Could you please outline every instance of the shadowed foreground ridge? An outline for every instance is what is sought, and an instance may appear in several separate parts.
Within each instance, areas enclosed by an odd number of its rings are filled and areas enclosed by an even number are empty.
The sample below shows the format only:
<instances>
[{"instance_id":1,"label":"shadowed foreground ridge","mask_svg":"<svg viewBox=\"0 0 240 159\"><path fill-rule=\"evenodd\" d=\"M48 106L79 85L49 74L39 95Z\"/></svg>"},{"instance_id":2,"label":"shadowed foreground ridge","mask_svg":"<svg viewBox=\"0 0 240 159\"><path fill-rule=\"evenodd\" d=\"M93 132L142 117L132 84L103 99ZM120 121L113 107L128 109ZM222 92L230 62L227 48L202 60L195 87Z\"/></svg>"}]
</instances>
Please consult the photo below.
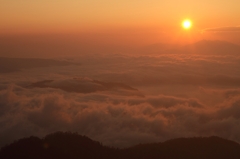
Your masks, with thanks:
<instances>
[{"instance_id":1,"label":"shadowed foreground ridge","mask_svg":"<svg viewBox=\"0 0 240 159\"><path fill-rule=\"evenodd\" d=\"M100 143L92 140L85 136L78 135L77 133L65 132L56 132L58 133L51 134L42 139L35 137L24 138L2 148L0 152L0 158L3 159L56 159L75 159L79 158L90 159L155 159L188 159L192 158L197 159L211 159L215 158L222 159L240 159L240 145L235 142L217 137L191 138L182 138L169 140L165 142L161 143L142 144L132 147L124 149L118 149L110 147L104 146Z\"/></svg>"}]
</instances>

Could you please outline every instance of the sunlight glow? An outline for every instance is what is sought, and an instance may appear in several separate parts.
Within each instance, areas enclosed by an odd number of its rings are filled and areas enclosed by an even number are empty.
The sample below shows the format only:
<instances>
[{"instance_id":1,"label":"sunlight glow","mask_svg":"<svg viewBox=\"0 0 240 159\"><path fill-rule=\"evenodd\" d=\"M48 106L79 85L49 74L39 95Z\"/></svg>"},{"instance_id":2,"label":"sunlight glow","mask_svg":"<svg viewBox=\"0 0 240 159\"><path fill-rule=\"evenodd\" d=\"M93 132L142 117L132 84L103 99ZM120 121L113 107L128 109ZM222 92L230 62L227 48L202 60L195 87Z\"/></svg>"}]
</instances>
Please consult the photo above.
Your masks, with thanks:
<instances>
[{"instance_id":1,"label":"sunlight glow","mask_svg":"<svg viewBox=\"0 0 240 159\"><path fill-rule=\"evenodd\" d=\"M182 27L185 29L190 29L192 25L192 22L189 20L187 19L182 22Z\"/></svg>"}]
</instances>

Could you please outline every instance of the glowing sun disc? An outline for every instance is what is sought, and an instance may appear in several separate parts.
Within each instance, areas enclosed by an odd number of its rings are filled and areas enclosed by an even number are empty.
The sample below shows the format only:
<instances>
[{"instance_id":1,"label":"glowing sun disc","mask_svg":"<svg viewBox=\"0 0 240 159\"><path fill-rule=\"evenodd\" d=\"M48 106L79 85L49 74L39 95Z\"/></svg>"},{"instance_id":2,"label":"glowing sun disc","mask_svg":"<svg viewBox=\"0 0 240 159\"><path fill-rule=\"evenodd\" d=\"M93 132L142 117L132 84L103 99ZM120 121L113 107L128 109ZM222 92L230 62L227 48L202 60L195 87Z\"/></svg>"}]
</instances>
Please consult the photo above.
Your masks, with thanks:
<instances>
[{"instance_id":1,"label":"glowing sun disc","mask_svg":"<svg viewBox=\"0 0 240 159\"><path fill-rule=\"evenodd\" d=\"M182 23L182 27L185 29L190 29L192 25L192 22L189 20L184 20Z\"/></svg>"}]
</instances>

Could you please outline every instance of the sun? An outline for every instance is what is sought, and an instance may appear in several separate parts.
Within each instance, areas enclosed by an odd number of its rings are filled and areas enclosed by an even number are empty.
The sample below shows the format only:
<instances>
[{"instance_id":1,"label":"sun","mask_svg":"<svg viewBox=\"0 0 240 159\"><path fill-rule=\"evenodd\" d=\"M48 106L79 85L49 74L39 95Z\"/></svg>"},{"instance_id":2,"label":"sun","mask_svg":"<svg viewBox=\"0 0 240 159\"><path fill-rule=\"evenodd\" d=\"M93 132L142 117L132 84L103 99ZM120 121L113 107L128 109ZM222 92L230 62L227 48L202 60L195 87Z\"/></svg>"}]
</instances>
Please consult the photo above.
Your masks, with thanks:
<instances>
[{"instance_id":1,"label":"sun","mask_svg":"<svg viewBox=\"0 0 240 159\"><path fill-rule=\"evenodd\" d=\"M192 24L191 20L187 19L182 22L182 27L187 30L191 28Z\"/></svg>"}]
</instances>

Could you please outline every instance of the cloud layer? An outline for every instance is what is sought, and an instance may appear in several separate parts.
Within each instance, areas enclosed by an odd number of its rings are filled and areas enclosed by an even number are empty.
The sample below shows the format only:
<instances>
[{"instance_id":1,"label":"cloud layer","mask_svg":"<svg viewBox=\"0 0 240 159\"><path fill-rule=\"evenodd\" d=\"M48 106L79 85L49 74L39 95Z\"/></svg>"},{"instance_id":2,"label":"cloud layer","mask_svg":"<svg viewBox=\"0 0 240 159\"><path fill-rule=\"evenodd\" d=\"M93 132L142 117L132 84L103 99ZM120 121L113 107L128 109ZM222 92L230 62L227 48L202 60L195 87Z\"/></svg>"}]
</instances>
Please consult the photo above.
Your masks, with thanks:
<instances>
[{"instance_id":1,"label":"cloud layer","mask_svg":"<svg viewBox=\"0 0 240 159\"><path fill-rule=\"evenodd\" d=\"M1 129L0 134L2 136L1 143L7 143L13 140L24 136L35 135L42 136L48 133L60 130L63 131L76 131L82 134L101 141L105 144L117 146L121 147L128 146L142 142L150 142L167 140L167 139L179 137L204 136L216 135L234 140L240 142L240 128L237 126L240 122L239 114L240 102L240 95L239 90L234 90L236 93L230 97L229 96L233 90L229 91L217 91L221 96L227 95L223 103L215 106L211 106L201 103L198 99L192 98L184 98L162 95L143 97L121 97L112 95L96 94L91 94L87 95L74 93L70 95L60 91L56 91L52 92L46 89L44 90L36 89L34 95L32 91L12 84L7 90L0 91L0 103L1 107L0 122Z\"/></svg>"},{"instance_id":2,"label":"cloud layer","mask_svg":"<svg viewBox=\"0 0 240 159\"><path fill-rule=\"evenodd\" d=\"M240 71L240 55L223 52L204 53L203 50L199 49L190 51L174 53L158 52L148 55L130 55L122 54L100 55L82 55L78 58L67 59L73 63L81 63L81 65L73 65L33 68L26 68L19 72L14 72L2 75L0 79L0 142L2 146L16 139L32 135L41 136L57 131L76 131L80 134L86 135L107 145L125 147L140 143L163 141L169 139L179 137L208 136L215 135L234 140L240 143L240 113Z\"/></svg>"}]
</instances>

